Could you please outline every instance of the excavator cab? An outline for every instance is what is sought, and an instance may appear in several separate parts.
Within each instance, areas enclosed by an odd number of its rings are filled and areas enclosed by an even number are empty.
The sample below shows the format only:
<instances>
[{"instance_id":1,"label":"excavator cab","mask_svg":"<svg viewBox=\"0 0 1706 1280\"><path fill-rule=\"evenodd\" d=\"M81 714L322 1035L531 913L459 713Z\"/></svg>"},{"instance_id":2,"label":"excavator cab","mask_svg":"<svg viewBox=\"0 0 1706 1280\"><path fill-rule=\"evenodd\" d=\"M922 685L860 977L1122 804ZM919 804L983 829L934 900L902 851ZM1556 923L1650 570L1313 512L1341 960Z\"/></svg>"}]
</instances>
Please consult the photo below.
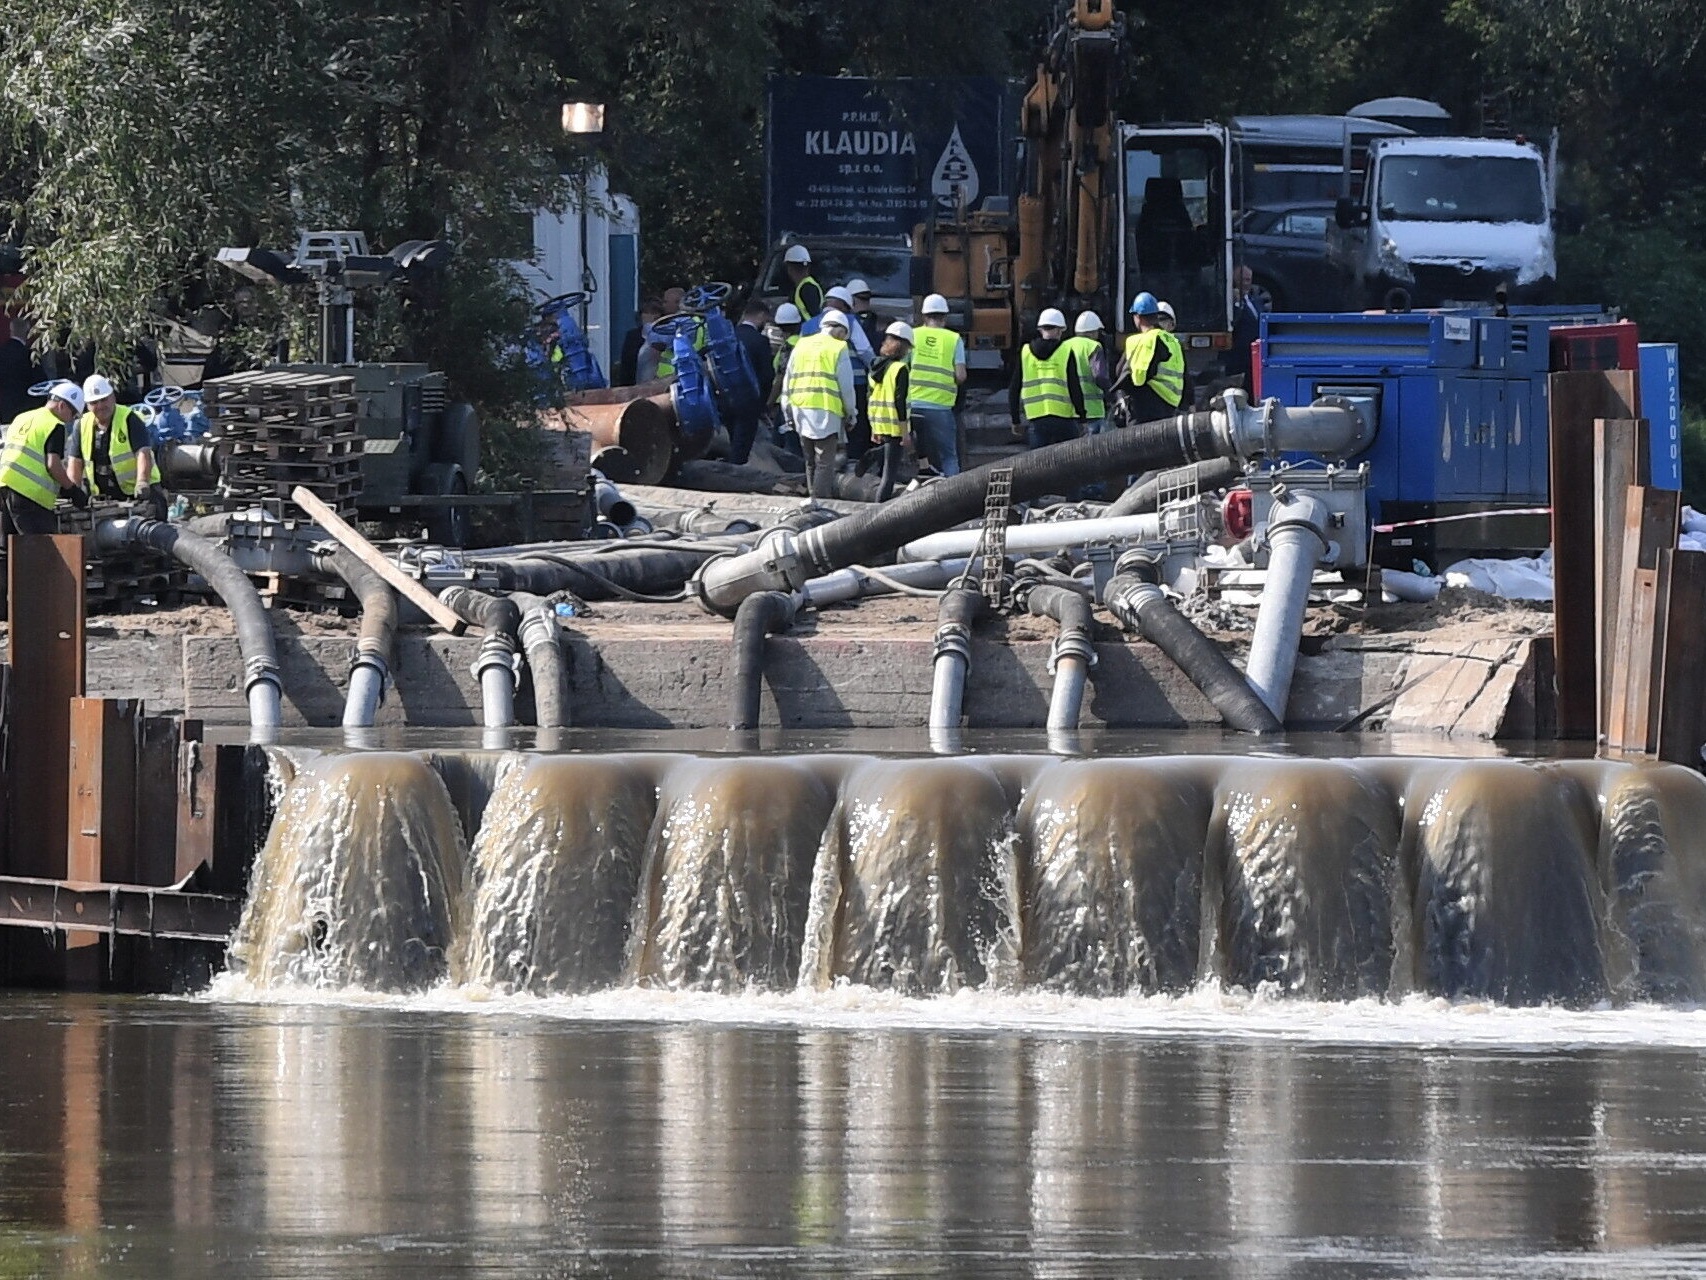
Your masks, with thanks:
<instances>
[{"instance_id":1,"label":"excavator cab","mask_svg":"<svg viewBox=\"0 0 1706 1280\"><path fill-rule=\"evenodd\" d=\"M1126 317L1131 299L1144 290L1170 302L1178 318L1177 331L1193 372L1205 367L1229 349L1233 308L1232 261L1231 153L1226 128L1212 123L1187 125L1123 126L1120 132L1121 158L1118 316Z\"/></svg>"}]
</instances>

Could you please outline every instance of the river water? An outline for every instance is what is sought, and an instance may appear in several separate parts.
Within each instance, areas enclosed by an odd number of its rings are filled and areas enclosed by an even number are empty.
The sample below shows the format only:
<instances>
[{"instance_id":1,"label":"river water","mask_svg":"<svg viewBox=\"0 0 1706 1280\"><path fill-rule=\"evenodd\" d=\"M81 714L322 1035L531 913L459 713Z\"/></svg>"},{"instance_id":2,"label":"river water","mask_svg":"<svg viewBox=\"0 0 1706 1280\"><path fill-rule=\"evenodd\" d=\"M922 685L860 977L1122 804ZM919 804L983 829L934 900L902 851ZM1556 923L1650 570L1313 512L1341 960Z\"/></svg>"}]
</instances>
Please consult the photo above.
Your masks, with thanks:
<instances>
[{"instance_id":1,"label":"river water","mask_svg":"<svg viewBox=\"0 0 1706 1280\"><path fill-rule=\"evenodd\" d=\"M925 1001L853 990L748 997L622 990L589 997L267 995L226 978L207 996L186 1000L6 995L0 1007L0 1276L1140 1276L1678 1275L1706 1269L1706 1014L1646 1007L1568 1012L1427 1001L1316 1003L1213 992L1116 1000L971 993Z\"/></svg>"}]
</instances>

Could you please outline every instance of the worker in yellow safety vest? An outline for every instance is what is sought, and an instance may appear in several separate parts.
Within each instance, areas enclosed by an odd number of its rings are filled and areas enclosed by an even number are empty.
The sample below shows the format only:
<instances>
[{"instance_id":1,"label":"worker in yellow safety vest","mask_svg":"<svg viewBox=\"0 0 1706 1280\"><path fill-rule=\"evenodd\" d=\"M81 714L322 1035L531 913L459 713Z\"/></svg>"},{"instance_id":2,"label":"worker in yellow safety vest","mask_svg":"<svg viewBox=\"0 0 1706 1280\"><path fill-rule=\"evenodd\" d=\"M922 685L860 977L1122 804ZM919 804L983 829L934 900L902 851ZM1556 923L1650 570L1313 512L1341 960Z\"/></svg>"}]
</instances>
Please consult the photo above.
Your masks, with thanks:
<instances>
[{"instance_id":1,"label":"worker in yellow safety vest","mask_svg":"<svg viewBox=\"0 0 1706 1280\"><path fill-rule=\"evenodd\" d=\"M783 409L800 438L810 493L815 497L833 497L845 431L857 411L851 360L847 340L850 321L845 313L831 309L824 311L819 332L800 339L789 361L782 396Z\"/></svg>"},{"instance_id":2,"label":"worker in yellow safety vest","mask_svg":"<svg viewBox=\"0 0 1706 1280\"><path fill-rule=\"evenodd\" d=\"M958 475L961 469L955 409L959 392L968 375L964 338L948 326L950 309L943 294L930 294L922 301L920 326L915 330L908 375L910 419L916 448L943 477Z\"/></svg>"},{"instance_id":3,"label":"worker in yellow safety vest","mask_svg":"<svg viewBox=\"0 0 1706 1280\"><path fill-rule=\"evenodd\" d=\"M792 289L790 300L799 310L803 320L809 320L822 310L825 299L825 291L812 274L812 257L808 248L802 244L794 244L787 249L784 256L784 264Z\"/></svg>"},{"instance_id":4,"label":"worker in yellow safety vest","mask_svg":"<svg viewBox=\"0 0 1706 1280\"><path fill-rule=\"evenodd\" d=\"M1123 368L1115 388L1125 392L1125 421L1129 423L1147 422L1171 417L1178 412L1185 386L1185 362L1182 347L1176 337L1161 325L1160 305L1152 293L1143 291L1133 301L1130 309L1138 329L1125 340Z\"/></svg>"},{"instance_id":5,"label":"worker in yellow safety vest","mask_svg":"<svg viewBox=\"0 0 1706 1280\"><path fill-rule=\"evenodd\" d=\"M6 534L50 534L58 531L54 510L62 488L78 494L64 465L67 431L84 407L83 390L71 381L59 381L50 389L46 406L17 415L8 427L0 454L0 529ZM87 505L87 498L73 498L74 505Z\"/></svg>"},{"instance_id":6,"label":"worker in yellow safety vest","mask_svg":"<svg viewBox=\"0 0 1706 1280\"><path fill-rule=\"evenodd\" d=\"M909 401L910 375L907 360L912 348L914 333L913 327L902 321L895 321L888 326L869 378L869 414L872 449L879 452L881 474L885 477L896 477L904 440L910 429ZM869 466L862 463L862 470L870 470Z\"/></svg>"},{"instance_id":7,"label":"worker in yellow safety vest","mask_svg":"<svg viewBox=\"0 0 1706 1280\"><path fill-rule=\"evenodd\" d=\"M1065 344L1066 317L1058 308L1046 308L1038 318L1038 335L1021 347L1009 393L1009 405L1016 434L1022 432L1029 447L1038 448L1078 438L1086 411L1079 371L1072 349Z\"/></svg>"},{"instance_id":8,"label":"worker in yellow safety vest","mask_svg":"<svg viewBox=\"0 0 1706 1280\"><path fill-rule=\"evenodd\" d=\"M1103 324L1095 311L1084 311L1078 316L1074 326L1074 336L1063 343L1071 352L1076 365L1084 402L1086 434L1097 434L1104 428L1106 415L1105 390L1109 383L1107 355L1102 339Z\"/></svg>"},{"instance_id":9,"label":"worker in yellow safety vest","mask_svg":"<svg viewBox=\"0 0 1706 1280\"><path fill-rule=\"evenodd\" d=\"M147 425L131 407L117 404L114 388L108 378L94 373L82 386L87 410L80 417L77 430L71 432L67 443L66 466L73 486L87 485L92 495L115 500L135 499L154 503L164 509L158 489L160 474L155 462Z\"/></svg>"}]
</instances>

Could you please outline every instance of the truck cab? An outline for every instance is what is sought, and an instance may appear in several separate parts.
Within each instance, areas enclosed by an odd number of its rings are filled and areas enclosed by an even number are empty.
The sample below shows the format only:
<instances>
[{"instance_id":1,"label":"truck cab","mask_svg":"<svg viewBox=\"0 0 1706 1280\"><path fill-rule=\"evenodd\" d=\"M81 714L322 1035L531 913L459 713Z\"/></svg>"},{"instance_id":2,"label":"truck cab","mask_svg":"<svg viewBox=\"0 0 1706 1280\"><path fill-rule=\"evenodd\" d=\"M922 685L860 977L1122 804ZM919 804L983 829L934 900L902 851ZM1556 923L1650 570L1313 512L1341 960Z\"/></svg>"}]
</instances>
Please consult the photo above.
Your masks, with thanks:
<instances>
[{"instance_id":1,"label":"truck cab","mask_svg":"<svg viewBox=\"0 0 1706 1280\"><path fill-rule=\"evenodd\" d=\"M1509 303L1545 303L1554 292L1556 269L1549 180L1544 156L1530 143L1501 139L1411 137L1378 139L1370 147L1360 185L1339 198L1328 234L1328 258L1341 280L1347 309L1435 307L1449 302L1492 302L1502 288Z\"/></svg>"},{"instance_id":2,"label":"truck cab","mask_svg":"<svg viewBox=\"0 0 1706 1280\"><path fill-rule=\"evenodd\" d=\"M856 278L865 280L873 290L872 309L886 321L913 319L912 273L913 251L909 237L806 237L784 236L768 252L752 295L775 310L781 303L792 300L793 289L783 257L791 245L802 242L812 254L811 275L826 290Z\"/></svg>"}]
</instances>

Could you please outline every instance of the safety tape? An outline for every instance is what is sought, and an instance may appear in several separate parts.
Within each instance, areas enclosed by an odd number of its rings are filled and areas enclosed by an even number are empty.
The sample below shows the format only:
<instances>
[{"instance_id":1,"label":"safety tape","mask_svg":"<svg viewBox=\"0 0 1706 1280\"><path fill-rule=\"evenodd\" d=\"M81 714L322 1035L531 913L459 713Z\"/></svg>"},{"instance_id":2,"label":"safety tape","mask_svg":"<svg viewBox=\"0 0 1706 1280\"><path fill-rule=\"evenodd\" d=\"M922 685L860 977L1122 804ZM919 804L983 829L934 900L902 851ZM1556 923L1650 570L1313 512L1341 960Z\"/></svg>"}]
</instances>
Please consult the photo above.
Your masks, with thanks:
<instances>
[{"instance_id":1,"label":"safety tape","mask_svg":"<svg viewBox=\"0 0 1706 1280\"><path fill-rule=\"evenodd\" d=\"M1484 519L1491 517L1543 515L1551 515L1551 507L1532 507L1517 509L1499 509L1415 520L1373 525L1373 531L1377 533L1388 533L1400 528L1433 525L1445 523Z\"/></svg>"}]
</instances>

